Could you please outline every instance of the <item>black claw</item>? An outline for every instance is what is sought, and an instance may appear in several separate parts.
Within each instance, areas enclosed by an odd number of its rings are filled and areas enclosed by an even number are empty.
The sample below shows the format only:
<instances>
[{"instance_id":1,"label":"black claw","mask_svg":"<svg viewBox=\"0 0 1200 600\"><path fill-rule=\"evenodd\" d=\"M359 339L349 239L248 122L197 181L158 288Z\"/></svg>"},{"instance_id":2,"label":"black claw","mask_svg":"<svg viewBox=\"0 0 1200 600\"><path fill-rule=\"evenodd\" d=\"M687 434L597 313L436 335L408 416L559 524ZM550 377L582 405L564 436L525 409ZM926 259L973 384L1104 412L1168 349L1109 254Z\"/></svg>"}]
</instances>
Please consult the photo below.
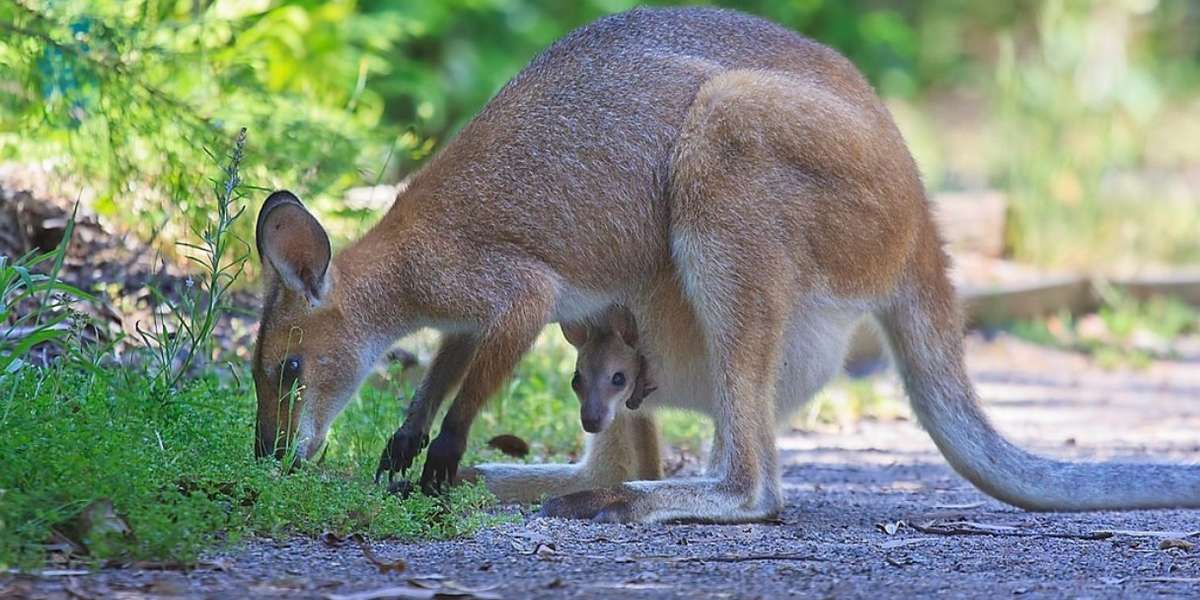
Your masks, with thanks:
<instances>
[{"instance_id":1,"label":"black claw","mask_svg":"<svg viewBox=\"0 0 1200 600\"><path fill-rule=\"evenodd\" d=\"M428 442L428 435L423 433L418 437L401 428L394 433L388 441L381 455L374 482L379 483L380 477L385 471L388 475L388 482L390 486L393 482L397 472L404 476L416 457L422 450Z\"/></svg>"},{"instance_id":2,"label":"black claw","mask_svg":"<svg viewBox=\"0 0 1200 600\"><path fill-rule=\"evenodd\" d=\"M444 429L435 440L434 439L427 452L420 482L422 490L429 495L437 495L441 493L454 483L458 467L466 447L466 436Z\"/></svg>"}]
</instances>

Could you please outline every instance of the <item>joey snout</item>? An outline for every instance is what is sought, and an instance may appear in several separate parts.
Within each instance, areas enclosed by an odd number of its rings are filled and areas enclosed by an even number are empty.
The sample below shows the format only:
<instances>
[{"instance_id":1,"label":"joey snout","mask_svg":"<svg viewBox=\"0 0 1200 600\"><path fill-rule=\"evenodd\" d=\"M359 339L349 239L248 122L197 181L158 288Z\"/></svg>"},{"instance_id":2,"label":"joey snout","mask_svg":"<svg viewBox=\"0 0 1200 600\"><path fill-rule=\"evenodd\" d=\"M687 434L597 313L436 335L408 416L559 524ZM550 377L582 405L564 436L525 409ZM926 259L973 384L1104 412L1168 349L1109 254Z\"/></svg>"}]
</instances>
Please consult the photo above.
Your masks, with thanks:
<instances>
[{"instance_id":1,"label":"joey snout","mask_svg":"<svg viewBox=\"0 0 1200 600\"><path fill-rule=\"evenodd\" d=\"M614 408L611 402L600 399L585 399L581 405L581 421L583 429L588 433L593 434L599 433L612 421Z\"/></svg>"}]
</instances>

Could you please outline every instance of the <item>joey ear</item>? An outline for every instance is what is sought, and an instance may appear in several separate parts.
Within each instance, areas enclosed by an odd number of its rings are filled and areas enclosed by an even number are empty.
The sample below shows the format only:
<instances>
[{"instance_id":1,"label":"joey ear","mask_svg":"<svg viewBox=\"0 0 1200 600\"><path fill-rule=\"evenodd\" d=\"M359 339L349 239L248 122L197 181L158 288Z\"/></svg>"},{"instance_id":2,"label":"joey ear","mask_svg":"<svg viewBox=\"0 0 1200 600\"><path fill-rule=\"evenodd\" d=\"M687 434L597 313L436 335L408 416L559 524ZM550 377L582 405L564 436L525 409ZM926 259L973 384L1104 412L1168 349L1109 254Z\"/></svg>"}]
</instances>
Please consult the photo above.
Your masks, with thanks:
<instances>
[{"instance_id":1,"label":"joey ear","mask_svg":"<svg viewBox=\"0 0 1200 600\"><path fill-rule=\"evenodd\" d=\"M639 336L635 318L631 312L625 307L615 307L609 311L608 320L610 326L615 333L620 336L626 345L630 347L636 347Z\"/></svg>"},{"instance_id":2,"label":"joey ear","mask_svg":"<svg viewBox=\"0 0 1200 600\"><path fill-rule=\"evenodd\" d=\"M564 336L571 345L577 348L581 347L587 342L589 335L589 328L585 323L577 322L578 323L561 322L560 327Z\"/></svg>"},{"instance_id":3,"label":"joey ear","mask_svg":"<svg viewBox=\"0 0 1200 600\"><path fill-rule=\"evenodd\" d=\"M326 277L331 258L331 248L328 236L322 226L305 208L295 195L285 190L274 191L267 199L259 212L256 228L256 245L263 263L273 268L287 287L306 296L311 304L318 303L326 290Z\"/></svg>"}]
</instances>

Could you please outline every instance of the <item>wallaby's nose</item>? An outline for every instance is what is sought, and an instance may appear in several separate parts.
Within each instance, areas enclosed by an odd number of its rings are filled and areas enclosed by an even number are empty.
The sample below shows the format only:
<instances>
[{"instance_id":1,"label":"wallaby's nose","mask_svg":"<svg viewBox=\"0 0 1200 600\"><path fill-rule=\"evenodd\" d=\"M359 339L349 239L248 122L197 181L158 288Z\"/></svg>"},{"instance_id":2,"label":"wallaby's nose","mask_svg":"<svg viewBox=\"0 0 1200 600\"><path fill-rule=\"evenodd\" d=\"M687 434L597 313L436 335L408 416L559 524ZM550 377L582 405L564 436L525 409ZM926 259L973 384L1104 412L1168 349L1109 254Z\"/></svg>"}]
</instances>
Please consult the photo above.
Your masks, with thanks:
<instances>
[{"instance_id":1,"label":"wallaby's nose","mask_svg":"<svg viewBox=\"0 0 1200 600\"><path fill-rule=\"evenodd\" d=\"M277 435L273 427L265 426L261 423L257 423L255 430L255 439L254 443L255 457L260 459L269 456L273 456L277 459L282 459L285 448L283 444L276 444Z\"/></svg>"},{"instance_id":2,"label":"wallaby's nose","mask_svg":"<svg viewBox=\"0 0 1200 600\"><path fill-rule=\"evenodd\" d=\"M265 440L261 432L256 432L254 444L254 449L255 457L259 459L269 456L274 453L273 444Z\"/></svg>"},{"instance_id":3,"label":"wallaby's nose","mask_svg":"<svg viewBox=\"0 0 1200 600\"><path fill-rule=\"evenodd\" d=\"M588 433L593 434L599 433L603 428L608 415L608 406L600 402L585 402L581 409L581 421L583 429Z\"/></svg>"}]
</instances>

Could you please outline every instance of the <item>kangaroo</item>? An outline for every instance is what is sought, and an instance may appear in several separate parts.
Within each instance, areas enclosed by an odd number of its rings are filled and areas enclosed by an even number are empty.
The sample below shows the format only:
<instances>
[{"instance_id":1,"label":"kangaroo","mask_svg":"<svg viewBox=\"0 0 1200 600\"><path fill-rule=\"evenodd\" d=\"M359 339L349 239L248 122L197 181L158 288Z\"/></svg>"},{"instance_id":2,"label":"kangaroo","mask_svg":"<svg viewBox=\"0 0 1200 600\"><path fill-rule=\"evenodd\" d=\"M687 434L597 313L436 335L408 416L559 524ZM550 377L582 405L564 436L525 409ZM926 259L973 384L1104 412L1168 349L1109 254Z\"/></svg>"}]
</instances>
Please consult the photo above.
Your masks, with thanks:
<instances>
[{"instance_id":1,"label":"kangaroo","mask_svg":"<svg viewBox=\"0 0 1200 600\"><path fill-rule=\"evenodd\" d=\"M1200 465L1065 462L1033 455L1002 438L984 415L963 364L962 321L946 271L947 261L915 163L885 107L856 67L837 52L763 19L719 8L638 9L601 19L555 42L498 92L472 121L414 176L387 214L368 233L333 256L326 232L295 195L281 190L270 195L259 212L256 238L265 273L264 307L253 362L258 402L256 451L261 455L313 457L334 419L390 342L420 327L443 331L442 343L402 425L383 448L378 475L406 471L426 444L435 413L453 389L454 399L426 453L422 481L454 480L472 421L546 323L588 321L614 304L627 307L641 325L638 345L655 367L655 402L677 399L708 408L715 428L713 467L702 477L659 481L632 466L580 478L583 465L481 467L482 481L502 499L519 498L538 488L560 496L542 505L545 514L615 521L752 521L776 515L783 506L775 438L778 405L802 402L834 376L857 320L872 315L886 333L916 416L954 469L987 494L1031 511L1200 507ZM598 453L617 449L641 411L620 410L591 443Z\"/></svg>"}]
</instances>

